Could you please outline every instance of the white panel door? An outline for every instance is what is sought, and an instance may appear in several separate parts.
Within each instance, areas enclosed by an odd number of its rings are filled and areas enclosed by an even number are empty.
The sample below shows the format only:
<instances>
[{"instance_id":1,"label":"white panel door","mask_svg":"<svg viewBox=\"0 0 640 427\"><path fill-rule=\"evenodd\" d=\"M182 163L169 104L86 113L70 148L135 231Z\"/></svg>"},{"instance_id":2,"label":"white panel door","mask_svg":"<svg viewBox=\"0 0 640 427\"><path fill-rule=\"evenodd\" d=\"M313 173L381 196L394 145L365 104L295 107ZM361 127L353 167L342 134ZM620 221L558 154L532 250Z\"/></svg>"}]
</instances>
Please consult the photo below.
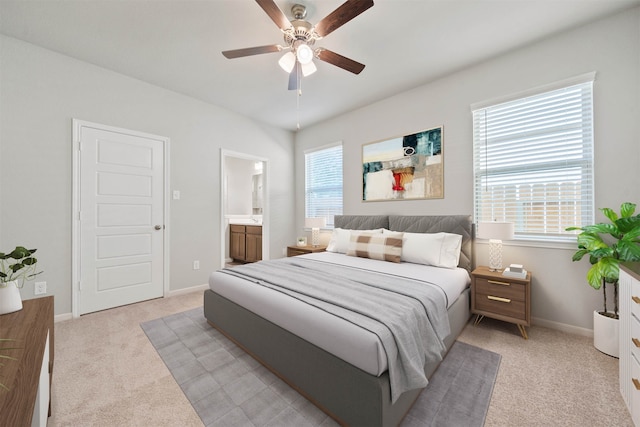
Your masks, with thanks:
<instances>
[{"instance_id":1,"label":"white panel door","mask_svg":"<svg viewBox=\"0 0 640 427\"><path fill-rule=\"evenodd\" d=\"M164 145L162 140L116 130L82 126L79 139L80 219L79 258L80 276L78 314L84 314L163 296L164 280L163 274L164 216Z\"/></svg>"}]
</instances>

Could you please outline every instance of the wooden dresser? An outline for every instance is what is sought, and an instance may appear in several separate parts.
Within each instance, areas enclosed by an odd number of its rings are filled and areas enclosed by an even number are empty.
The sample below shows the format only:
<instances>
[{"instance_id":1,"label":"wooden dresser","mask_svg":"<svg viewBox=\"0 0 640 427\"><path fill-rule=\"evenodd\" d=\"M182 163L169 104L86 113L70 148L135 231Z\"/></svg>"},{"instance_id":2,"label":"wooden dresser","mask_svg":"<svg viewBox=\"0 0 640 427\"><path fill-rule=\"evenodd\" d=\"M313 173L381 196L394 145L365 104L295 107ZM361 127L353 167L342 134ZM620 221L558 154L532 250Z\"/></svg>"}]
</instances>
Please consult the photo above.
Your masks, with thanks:
<instances>
[{"instance_id":1,"label":"wooden dresser","mask_svg":"<svg viewBox=\"0 0 640 427\"><path fill-rule=\"evenodd\" d=\"M628 263L620 265L619 288L619 381L621 394L630 412L635 425L640 427L640 263Z\"/></svg>"},{"instance_id":2,"label":"wooden dresser","mask_svg":"<svg viewBox=\"0 0 640 427\"><path fill-rule=\"evenodd\" d=\"M1 351L2 354L16 358L17 360L3 359L4 366L0 367L0 380L9 390L0 387L0 426L20 427L25 426L46 426L47 418L50 413L50 394L54 357L54 296L23 301L23 310L0 316L0 338L16 340L0 343L0 348L17 347L16 350Z\"/></svg>"}]
</instances>

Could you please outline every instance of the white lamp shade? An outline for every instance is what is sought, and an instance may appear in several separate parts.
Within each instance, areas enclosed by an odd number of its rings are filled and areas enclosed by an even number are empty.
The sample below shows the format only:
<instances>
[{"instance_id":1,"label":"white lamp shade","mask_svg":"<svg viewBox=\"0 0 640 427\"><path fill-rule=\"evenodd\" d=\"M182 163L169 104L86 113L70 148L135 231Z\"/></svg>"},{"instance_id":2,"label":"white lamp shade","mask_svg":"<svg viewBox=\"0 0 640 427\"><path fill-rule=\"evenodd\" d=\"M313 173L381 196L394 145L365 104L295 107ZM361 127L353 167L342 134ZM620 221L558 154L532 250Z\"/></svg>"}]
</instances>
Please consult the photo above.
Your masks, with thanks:
<instances>
[{"instance_id":1,"label":"white lamp shade","mask_svg":"<svg viewBox=\"0 0 640 427\"><path fill-rule=\"evenodd\" d=\"M502 222L493 221L489 222L478 222L478 230L477 237L482 239L503 240L509 240L513 239L514 235L514 223L510 222Z\"/></svg>"},{"instance_id":2,"label":"white lamp shade","mask_svg":"<svg viewBox=\"0 0 640 427\"><path fill-rule=\"evenodd\" d=\"M322 228L326 226L326 222L325 218L321 217L314 217L310 218L306 218L305 221L305 227L308 228Z\"/></svg>"},{"instance_id":3,"label":"white lamp shade","mask_svg":"<svg viewBox=\"0 0 640 427\"><path fill-rule=\"evenodd\" d=\"M280 60L278 62L282 69L288 73L291 73L295 65L296 61L296 55L291 52L287 52L286 54L282 56Z\"/></svg>"}]
</instances>

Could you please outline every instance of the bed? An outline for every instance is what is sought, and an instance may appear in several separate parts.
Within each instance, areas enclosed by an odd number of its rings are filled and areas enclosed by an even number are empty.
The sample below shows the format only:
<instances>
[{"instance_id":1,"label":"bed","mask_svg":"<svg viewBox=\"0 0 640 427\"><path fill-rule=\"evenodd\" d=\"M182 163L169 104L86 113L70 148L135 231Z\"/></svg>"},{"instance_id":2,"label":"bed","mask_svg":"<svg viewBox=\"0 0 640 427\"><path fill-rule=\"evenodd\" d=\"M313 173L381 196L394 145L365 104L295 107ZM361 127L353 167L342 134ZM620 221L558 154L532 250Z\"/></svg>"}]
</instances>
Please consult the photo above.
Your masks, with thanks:
<instances>
[{"instance_id":1,"label":"bed","mask_svg":"<svg viewBox=\"0 0 640 427\"><path fill-rule=\"evenodd\" d=\"M422 387L398 393L396 387L392 396L392 382L389 374L390 368L383 348L366 334L360 339L349 335L349 328L332 314L317 310L313 316L297 309L303 303L279 294L272 308L266 302L274 291L223 271L210 274L210 289L204 293L204 314L210 324L219 330L341 424L359 426L397 426L421 392ZM473 229L470 215L436 216L344 216L335 217L336 230L387 230L406 233L450 233L462 236L459 251L458 268L451 269L462 275L464 284L454 291L445 291L446 310L445 315L448 321L448 334L443 338L444 354L451 346L469 319L469 273L472 267L472 243ZM360 262L368 265L381 264L385 275L392 274L404 264L411 269L417 269L411 262L391 263L327 252L302 256L296 263L343 263L340 257L353 265L345 266L339 265L335 268L360 268ZM437 359L424 364L424 375L429 378L441 361ZM315 327L325 328L324 334L313 336L306 330ZM416 270L417 275L424 274Z\"/></svg>"}]
</instances>

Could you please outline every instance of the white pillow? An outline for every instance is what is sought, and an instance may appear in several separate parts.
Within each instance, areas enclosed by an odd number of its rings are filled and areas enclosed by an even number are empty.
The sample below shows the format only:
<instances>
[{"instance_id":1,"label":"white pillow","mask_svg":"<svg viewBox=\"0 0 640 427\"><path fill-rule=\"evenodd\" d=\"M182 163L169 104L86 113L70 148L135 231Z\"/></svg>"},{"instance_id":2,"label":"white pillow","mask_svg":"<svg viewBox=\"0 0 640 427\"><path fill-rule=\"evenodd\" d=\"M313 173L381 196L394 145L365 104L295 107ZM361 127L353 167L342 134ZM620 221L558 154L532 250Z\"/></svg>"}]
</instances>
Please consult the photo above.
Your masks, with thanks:
<instances>
[{"instance_id":1,"label":"white pillow","mask_svg":"<svg viewBox=\"0 0 640 427\"><path fill-rule=\"evenodd\" d=\"M382 233L382 228L378 229L368 230L352 230L348 229L334 228L330 241L325 251L347 254L346 253L348 249L352 233L357 234L378 234Z\"/></svg>"},{"instance_id":2,"label":"white pillow","mask_svg":"<svg viewBox=\"0 0 640 427\"><path fill-rule=\"evenodd\" d=\"M438 233L408 233L404 232L401 261L447 268L456 268L459 262L461 248L462 236L461 235L442 232ZM384 233L394 233L385 229Z\"/></svg>"}]
</instances>

